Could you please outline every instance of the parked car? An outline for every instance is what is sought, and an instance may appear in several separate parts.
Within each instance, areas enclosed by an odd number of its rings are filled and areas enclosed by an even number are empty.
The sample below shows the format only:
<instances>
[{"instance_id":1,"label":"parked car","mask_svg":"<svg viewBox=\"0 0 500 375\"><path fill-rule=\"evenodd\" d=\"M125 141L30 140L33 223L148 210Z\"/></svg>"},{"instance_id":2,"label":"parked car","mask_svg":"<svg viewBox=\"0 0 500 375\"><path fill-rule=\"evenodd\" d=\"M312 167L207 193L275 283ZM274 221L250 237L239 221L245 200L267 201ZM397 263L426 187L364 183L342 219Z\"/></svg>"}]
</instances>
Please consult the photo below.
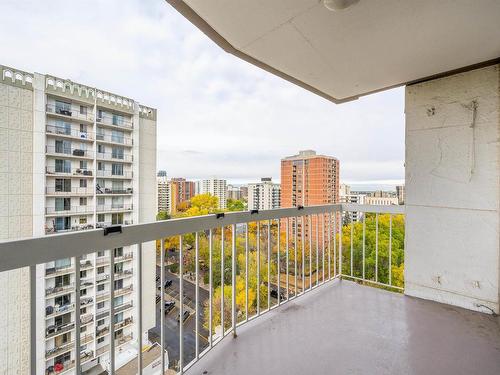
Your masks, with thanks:
<instances>
[{"instance_id":1,"label":"parked car","mask_svg":"<svg viewBox=\"0 0 500 375\"><path fill-rule=\"evenodd\" d=\"M172 280L166 280L164 286L166 288L170 287L171 285L172 287ZM159 290L161 290L161 286L160 285L156 288Z\"/></svg>"},{"instance_id":2,"label":"parked car","mask_svg":"<svg viewBox=\"0 0 500 375\"><path fill-rule=\"evenodd\" d=\"M278 297L278 293L276 289L272 289L270 293L271 297L275 298L276 300ZM283 292L280 292L280 301L282 301L286 299L286 298Z\"/></svg>"},{"instance_id":3,"label":"parked car","mask_svg":"<svg viewBox=\"0 0 500 375\"><path fill-rule=\"evenodd\" d=\"M184 322L190 315L189 311L185 311L184 310L183 317L182 321ZM177 321L180 322L180 315L179 313Z\"/></svg>"},{"instance_id":4,"label":"parked car","mask_svg":"<svg viewBox=\"0 0 500 375\"><path fill-rule=\"evenodd\" d=\"M165 314L168 314L175 306L175 302L173 301L168 301L166 302L165 303Z\"/></svg>"}]
</instances>

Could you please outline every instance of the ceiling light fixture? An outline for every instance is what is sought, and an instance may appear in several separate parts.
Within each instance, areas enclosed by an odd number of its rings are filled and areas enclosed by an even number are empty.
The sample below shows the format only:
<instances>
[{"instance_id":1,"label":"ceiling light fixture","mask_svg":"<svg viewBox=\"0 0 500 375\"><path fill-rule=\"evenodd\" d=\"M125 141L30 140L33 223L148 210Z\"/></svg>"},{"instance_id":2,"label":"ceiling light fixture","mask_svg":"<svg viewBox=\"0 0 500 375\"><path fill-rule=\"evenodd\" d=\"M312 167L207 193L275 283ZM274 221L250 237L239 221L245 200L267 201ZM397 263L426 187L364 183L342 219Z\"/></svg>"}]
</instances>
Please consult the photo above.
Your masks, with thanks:
<instances>
[{"instance_id":1,"label":"ceiling light fixture","mask_svg":"<svg viewBox=\"0 0 500 375\"><path fill-rule=\"evenodd\" d=\"M335 11L340 11L345 9L359 2L359 0L323 0L324 5L328 10Z\"/></svg>"}]
</instances>

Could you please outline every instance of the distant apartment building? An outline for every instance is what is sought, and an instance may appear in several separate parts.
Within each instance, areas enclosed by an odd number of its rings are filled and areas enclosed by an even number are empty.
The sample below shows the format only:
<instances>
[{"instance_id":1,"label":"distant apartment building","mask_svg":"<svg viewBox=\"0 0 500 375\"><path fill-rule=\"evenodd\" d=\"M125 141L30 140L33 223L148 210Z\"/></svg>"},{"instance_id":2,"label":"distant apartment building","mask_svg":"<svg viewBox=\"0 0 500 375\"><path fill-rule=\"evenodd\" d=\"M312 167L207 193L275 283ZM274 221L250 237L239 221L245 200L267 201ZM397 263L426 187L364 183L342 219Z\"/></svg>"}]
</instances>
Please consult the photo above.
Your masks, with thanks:
<instances>
[{"instance_id":1,"label":"distant apartment building","mask_svg":"<svg viewBox=\"0 0 500 375\"><path fill-rule=\"evenodd\" d=\"M277 183L273 183L271 178L261 178L261 182L257 183L252 183L248 184L248 210L265 210L270 209L279 208L281 204L281 186Z\"/></svg>"},{"instance_id":2,"label":"distant apartment building","mask_svg":"<svg viewBox=\"0 0 500 375\"><path fill-rule=\"evenodd\" d=\"M333 157L321 155L317 155L315 151L311 150L300 151L299 154L287 157L281 160L281 207L289 207L319 205L330 204L339 202L339 160ZM313 217L311 231L315 232L315 217ZM306 235L309 233L306 227Z\"/></svg>"},{"instance_id":3,"label":"distant apartment building","mask_svg":"<svg viewBox=\"0 0 500 375\"><path fill-rule=\"evenodd\" d=\"M248 199L248 186L241 186L240 188L241 198L242 200L247 201Z\"/></svg>"},{"instance_id":4,"label":"distant apartment building","mask_svg":"<svg viewBox=\"0 0 500 375\"><path fill-rule=\"evenodd\" d=\"M401 206L402 205L405 203L405 185L399 185L397 186L396 187L396 194L398 198L398 202Z\"/></svg>"},{"instance_id":5,"label":"distant apartment building","mask_svg":"<svg viewBox=\"0 0 500 375\"><path fill-rule=\"evenodd\" d=\"M26 72L0 65L0 162L1 181L0 204L9 208L0 211L0 239L4 240L103 227L153 221L156 213L155 171L156 167L156 110L139 104L135 100L54 76ZM122 353L137 353L137 333L147 341L147 331L155 325L154 284L155 255L154 244L143 244L143 309L142 332L138 332L138 311L132 301L137 299L137 246L129 246L106 250L76 258L67 258L36 266L36 338L37 375L75 374L75 357L80 354L82 371L108 371L110 343L114 340L117 356L116 365L122 363ZM30 309L24 307L30 305L28 276L25 268L2 273L0 277L2 296L0 330L5 333L0 339L0 374L24 374L29 373ZM81 344L81 353L75 353L75 339L79 335ZM76 306L75 285L80 288L80 304ZM110 332L110 319L115 321L115 332ZM76 318L79 314L80 328L77 332ZM114 255L114 265L111 269L111 251ZM75 271L76 261L80 267L79 275ZM114 300L110 301L112 286L114 290ZM111 303L115 308L111 317Z\"/></svg>"},{"instance_id":6,"label":"distant apartment building","mask_svg":"<svg viewBox=\"0 0 500 375\"><path fill-rule=\"evenodd\" d=\"M167 175L165 171L159 171L157 175L157 190L158 208L158 212L166 212L170 214L172 205L171 196L171 185L167 178Z\"/></svg>"},{"instance_id":7,"label":"distant apartment building","mask_svg":"<svg viewBox=\"0 0 500 375\"><path fill-rule=\"evenodd\" d=\"M350 185L344 184L340 184L339 189L339 195L340 197L350 195L351 193L351 189Z\"/></svg>"},{"instance_id":8,"label":"distant apartment building","mask_svg":"<svg viewBox=\"0 0 500 375\"><path fill-rule=\"evenodd\" d=\"M363 199L365 200L365 204L372 205L397 205L399 204L398 197L388 196L379 197L375 196L367 196Z\"/></svg>"},{"instance_id":9,"label":"distant apartment building","mask_svg":"<svg viewBox=\"0 0 500 375\"><path fill-rule=\"evenodd\" d=\"M190 201L195 194L195 190L196 190L194 181L188 181L184 178L173 178L170 180L171 200L171 210L174 214L181 203Z\"/></svg>"},{"instance_id":10,"label":"distant apartment building","mask_svg":"<svg viewBox=\"0 0 500 375\"><path fill-rule=\"evenodd\" d=\"M214 196L218 198L219 205L219 209L226 209L227 205L227 181L223 179L210 178L212 179L207 179L196 182L196 190L197 194L209 194Z\"/></svg>"},{"instance_id":11,"label":"distant apartment building","mask_svg":"<svg viewBox=\"0 0 500 375\"><path fill-rule=\"evenodd\" d=\"M361 204L365 204L366 195L362 194L350 194L346 195L340 195L340 203ZM351 211L344 211L342 214L344 223L351 222L358 222L362 221L364 216L363 212Z\"/></svg>"},{"instance_id":12,"label":"distant apartment building","mask_svg":"<svg viewBox=\"0 0 500 375\"><path fill-rule=\"evenodd\" d=\"M240 187L238 186L231 185L227 185L227 199L237 200L241 200L242 196Z\"/></svg>"}]
</instances>

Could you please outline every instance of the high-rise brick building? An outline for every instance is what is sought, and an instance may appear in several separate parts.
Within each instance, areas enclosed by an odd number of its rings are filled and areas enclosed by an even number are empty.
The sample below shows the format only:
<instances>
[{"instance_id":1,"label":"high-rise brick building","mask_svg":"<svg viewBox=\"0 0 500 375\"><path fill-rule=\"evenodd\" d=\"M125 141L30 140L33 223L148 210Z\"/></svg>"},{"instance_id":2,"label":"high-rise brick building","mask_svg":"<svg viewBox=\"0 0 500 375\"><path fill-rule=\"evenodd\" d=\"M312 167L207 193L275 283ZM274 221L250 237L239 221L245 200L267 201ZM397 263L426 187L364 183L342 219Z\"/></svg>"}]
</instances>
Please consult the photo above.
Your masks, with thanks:
<instances>
[{"instance_id":1,"label":"high-rise brick building","mask_svg":"<svg viewBox=\"0 0 500 375\"><path fill-rule=\"evenodd\" d=\"M281 207L285 208L289 207L331 204L340 202L339 195L339 160L333 157L321 155L317 155L315 151L311 150L300 151L298 155L289 156L281 160ZM311 233L315 236L316 230L316 217L311 217L311 228L306 224L305 233L306 237ZM299 234L301 231L300 220L298 224Z\"/></svg>"}]
</instances>

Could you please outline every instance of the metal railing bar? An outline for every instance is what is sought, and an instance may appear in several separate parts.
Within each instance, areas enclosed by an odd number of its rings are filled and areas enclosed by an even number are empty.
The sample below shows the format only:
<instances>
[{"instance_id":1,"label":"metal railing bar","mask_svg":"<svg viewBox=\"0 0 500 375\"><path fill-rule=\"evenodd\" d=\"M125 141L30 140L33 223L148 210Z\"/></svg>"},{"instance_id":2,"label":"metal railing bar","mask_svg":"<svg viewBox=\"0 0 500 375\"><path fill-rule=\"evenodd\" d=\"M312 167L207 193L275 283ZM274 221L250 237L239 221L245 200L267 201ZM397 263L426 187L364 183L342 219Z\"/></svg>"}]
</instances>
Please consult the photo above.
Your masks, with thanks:
<instances>
[{"instance_id":1,"label":"metal railing bar","mask_svg":"<svg viewBox=\"0 0 500 375\"><path fill-rule=\"evenodd\" d=\"M237 335L236 330L236 319L237 314L236 305L236 226L234 223L232 226L232 253L231 257L232 263L232 304L231 308L232 314L232 324L233 336L235 339ZM197 341L198 339L198 333L197 335Z\"/></svg>"},{"instance_id":2,"label":"metal railing bar","mask_svg":"<svg viewBox=\"0 0 500 375\"><path fill-rule=\"evenodd\" d=\"M271 220L269 220L267 224L267 280L267 298L268 310L270 309L271 305L271 297L270 293L271 291L271 279L270 281L271 275Z\"/></svg>"},{"instance_id":3,"label":"metal railing bar","mask_svg":"<svg viewBox=\"0 0 500 375\"><path fill-rule=\"evenodd\" d=\"M212 229L210 229L209 232L209 289L209 320L208 324L209 330L209 348L212 348L213 344L213 336L212 332L213 328L212 325L213 303L213 266L212 268L213 259L212 261L213 256Z\"/></svg>"},{"instance_id":4,"label":"metal railing bar","mask_svg":"<svg viewBox=\"0 0 500 375\"><path fill-rule=\"evenodd\" d=\"M355 280L357 281L361 281L367 283L385 287L393 289L400 291L404 291L404 288L393 285L390 285L383 283L367 279L363 280L362 278L354 276L346 275L342 275L342 278Z\"/></svg>"},{"instance_id":5,"label":"metal railing bar","mask_svg":"<svg viewBox=\"0 0 500 375\"><path fill-rule=\"evenodd\" d=\"M389 217L389 248L388 253L389 271L388 269L389 275L389 285L392 285L392 214L390 214Z\"/></svg>"},{"instance_id":6,"label":"metal railing bar","mask_svg":"<svg viewBox=\"0 0 500 375\"><path fill-rule=\"evenodd\" d=\"M343 260L342 247L343 249L342 242L342 215L340 215L339 230L339 275L343 275L342 269L343 265Z\"/></svg>"},{"instance_id":7,"label":"metal railing bar","mask_svg":"<svg viewBox=\"0 0 500 375\"><path fill-rule=\"evenodd\" d=\"M36 354L37 345L36 347L37 341L36 337L37 327L36 323L37 311L37 303L36 288L37 284L36 277L36 265L31 265L29 269L30 295L30 375L37 375L37 352Z\"/></svg>"},{"instance_id":8,"label":"metal railing bar","mask_svg":"<svg viewBox=\"0 0 500 375\"><path fill-rule=\"evenodd\" d=\"M285 226L286 232L285 236L286 246L285 250L286 252L286 299L288 302L289 298L289 218L285 218L286 222Z\"/></svg>"},{"instance_id":9,"label":"metal railing bar","mask_svg":"<svg viewBox=\"0 0 500 375\"><path fill-rule=\"evenodd\" d=\"M333 234L334 258L333 262L334 270L334 277L337 276L337 239L336 230L337 226L336 224L337 218L337 214L335 213L333 213Z\"/></svg>"},{"instance_id":10,"label":"metal railing bar","mask_svg":"<svg viewBox=\"0 0 500 375\"><path fill-rule=\"evenodd\" d=\"M165 312L165 302L164 298L165 294L165 240L162 236L160 243L160 297L161 295L160 304L160 325L161 333L160 331L161 351L161 366L162 374L166 373L165 372L165 360L164 356L165 348Z\"/></svg>"},{"instance_id":11,"label":"metal railing bar","mask_svg":"<svg viewBox=\"0 0 500 375\"><path fill-rule=\"evenodd\" d=\"M137 327L138 337L138 375L142 375L143 371L142 364L142 308L143 310L142 301L142 242L137 243L137 283L138 315Z\"/></svg>"},{"instance_id":12,"label":"metal railing bar","mask_svg":"<svg viewBox=\"0 0 500 375\"><path fill-rule=\"evenodd\" d=\"M257 277L256 292L256 304L257 316L261 315L260 314L260 222L258 221L255 223L257 224L256 245L256 263L257 261L256 268Z\"/></svg>"},{"instance_id":13,"label":"metal railing bar","mask_svg":"<svg viewBox=\"0 0 500 375\"><path fill-rule=\"evenodd\" d=\"M325 281L325 219L324 215L321 215L322 221L322 233L321 237L322 239L321 243L322 253L322 283L326 282Z\"/></svg>"},{"instance_id":14,"label":"metal railing bar","mask_svg":"<svg viewBox=\"0 0 500 375\"><path fill-rule=\"evenodd\" d=\"M319 226L320 228L319 219L319 215L316 215L316 286L320 285L319 284Z\"/></svg>"},{"instance_id":15,"label":"metal railing bar","mask_svg":"<svg viewBox=\"0 0 500 375\"><path fill-rule=\"evenodd\" d=\"M309 215L308 221L309 223L309 232L308 230L309 236L309 289L312 289L312 250L313 244L312 240L313 234L312 219L312 215ZM304 278L304 282L305 284L305 280Z\"/></svg>"},{"instance_id":16,"label":"metal railing bar","mask_svg":"<svg viewBox=\"0 0 500 375\"><path fill-rule=\"evenodd\" d=\"M277 306L281 305L281 290L280 286L281 282L280 277L280 245L281 239L280 224L280 220L278 220L277 223L277 291L278 301Z\"/></svg>"},{"instance_id":17,"label":"metal railing bar","mask_svg":"<svg viewBox=\"0 0 500 375\"><path fill-rule=\"evenodd\" d=\"M195 357L197 361L199 358L199 234L197 231L195 234L195 315L196 313L195 320Z\"/></svg>"},{"instance_id":18,"label":"metal railing bar","mask_svg":"<svg viewBox=\"0 0 500 375\"><path fill-rule=\"evenodd\" d=\"M366 215L363 215L363 232L362 236L363 240L362 249L362 278L363 280L367 277L365 277L365 272L366 266L365 268L365 263L366 239Z\"/></svg>"},{"instance_id":19,"label":"metal railing bar","mask_svg":"<svg viewBox=\"0 0 500 375\"><path fill-rule=\"evenodd\" d=\"M246 223L245 226L245 321L248 321L248 299L249 301L248 294L248 262L249 242L248 227L248 223Z\"/></svg>"},{"instance_id":20,"label":"metal railing bar","mask_svg":"<svg viewBox=\"0 0 500 375\"><path fill-rule=\"evenodd\" d=\"M332 213L328 214L328 233L327 237L328 245L328 280L331 280L331 245L332 219Z\"/></svg>"},{"instance_id":21,"label":"metal railing bar","mask_svg":"<svg viewBox=\"0 0 500 375\"><path fill-rule=\"evenodd\" d=\"M376 213L376 231L375 250L375 282L378 282L378 242L379 232L378 234L379 228L379 220L378 213Z\"/></svg>"},{"instance_id":22,"label":"metal railing bar","mask_svg":"<svg viewBox=\"0 0 500 375\"><path fill-rule=\"evenodd\" d=\"M351 216L350 225L351 223L350 228L350 275L353 276L354 276L353 269L353 244L354 228L354 224Z\"/></svg>"},{"instance_id":23,"label":"metal railing bar","mask_svg":"<svg viewBox=\"0 0 500 375\"><path fill-rule=\"evenodd\" d=\"M77 375L81 375L81 360L80 355L81 349L80 326L81 325L80 318L80 261L80 257L74 257L75 267L75 371Z\"/></svg>"},{"instance_id":24,"label":"metal railing bar","mask_svg":"<svg viewBox=\"0 0 500 375\"><path fill-rule=\"evenodd\" d=\"M110 308L109 312L110 326L110 373L113 374L115 373L115 319L114 314L115 310L114 301L114 264L115 266L114 257L114 249L109 249L110 257ZM143 303L139 300L139 304Z\"/></svg>"},{"instance_id":25,"label":"metal railing bar","mask_svg":"<svg viewBox=\"0 0 500 375\"><path fill-rule=\"evenodd\" d=\"M225 239L224 232L225 227L223 226L220 228L221 232L221 261L220 265L221 269L221 279L220 284L221 290L220 299L221 297L220 305L221 327L221 336L223 337L225 336L224 315L224 288L225 282L224 278L225 274L224 263L225 254L224 243Z\"/></svg>"},{"instance_id":26,"label":"metal railing bar","mask_svg":"<svg viewBox=\"0 0 500 375\"><path fill-rule=\"evenodd\" d=\"M183 318L184 314L183 297L183 240L182 235L179 238L179 278L180 276L179 285L179 329L179 373L183 374L184 369L183 358L183 324L184 320Z\"/></svg>"},{"instance_id":27,"label":"metal railing bar","mask_svg":"<svg viewBox=\"0 0 500 375\"><path fill-rule=\"evenodd\" d=\"M298 293L298 268L297 259L298 251L297 253L298 233L298 217L295 217L295 222L294 243L294 276L295 288L294 297L296 297Z\"/></svg>"}]
</instances>

